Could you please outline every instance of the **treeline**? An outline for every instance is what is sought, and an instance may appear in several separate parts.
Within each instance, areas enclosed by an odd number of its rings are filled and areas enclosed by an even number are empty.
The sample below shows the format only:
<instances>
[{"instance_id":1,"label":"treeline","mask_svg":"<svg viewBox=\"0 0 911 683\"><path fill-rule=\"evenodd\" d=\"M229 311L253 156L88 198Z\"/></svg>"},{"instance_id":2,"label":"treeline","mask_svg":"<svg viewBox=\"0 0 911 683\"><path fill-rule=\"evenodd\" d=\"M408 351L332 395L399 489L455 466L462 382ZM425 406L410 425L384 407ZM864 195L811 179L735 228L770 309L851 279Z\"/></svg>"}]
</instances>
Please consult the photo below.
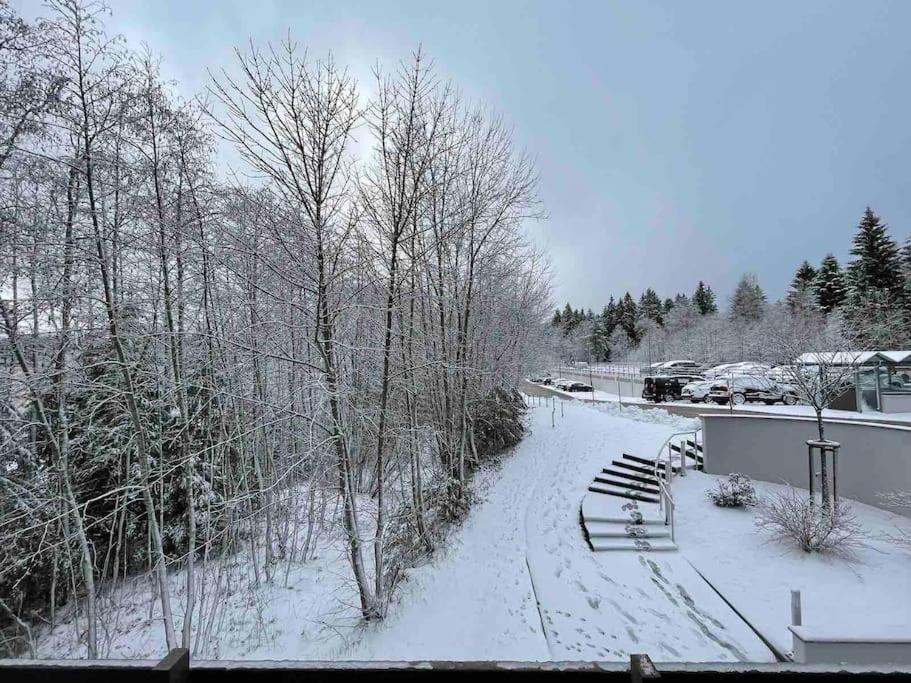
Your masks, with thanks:
<instances>
[{"instance_id":1,"label":"treeline","mask_svg":"<svg viewBox=\"0 0 911 683\"><path fill-rule=\"evenodd\" d=\"M671 357L684 357L708 363L762 358L768 350L762 348L762 323L769 314L824 318L834 315L852 330L851 338L863 348L896 348L911 345L911 237L902 245L892 237L883 221L868 206L858 225L851 250L852 258L844 269L830 252L817 267L805 260L798 268L783 301L770 303L755 274L745 274L738 283L724 312L720 312L712 289L701 281L691 296L679 294L663 300L650 287L636 301L629 292L615 302L612 296L600 314L575 309L568 303L551 317L555 351L564 360L608 361L613 360L661 360Z\"/></svg>"},{"instance_id":2,"label":"treeline","mask_svg":"<svg viewBox=\"0 0 911 683\"><path fill-rule=\"evenodd\" d=\"M679 293L672 298L661 299L652 288L648 288L636 301L628 291L617 302L612 295L608 303L597 316L590 308L587 312L573 309L568 302L562 310L557 309L551 320L551 327L564 340L560 345L565 359L572 360L592 360L600 362L621 359L633 348L637 347L648 332L655 327L673 326L675 319L686 311L694 311L700 315L707 316L716 314L718 310L715 295L710 286L701 281L691 296Z\"/></svg>"},{"instance_id":3,"label":"treeline","mask_svg":"<svg viewBox=\"0 0 911 683\"><path fill-rule=\"evenodd\" d=\"M77 0L49 0L47 17L31 25L0 0L0 212L0 647L11 655L34 648L33 626L57 621L59 607L77 608L79 639L90 659L108 654L117 618L116 582L126 575L145 571L154 582L149 612L166 646L211 653L228 594L286 577L290 565L309 561L321 539L341 539L362 618L380 619L405 568L433 549L445 520L460 517L468 504L466 484L475 466L521 439L521 401L512 390L540 343L549 304L546 265L522 234L522 222L538 214L535 167L513 144L506 124L441 81L420 53L390 72L379 73L368 101L351 75L331 59L311 60L291 42L239 51L233 71L215 76L203 98L181 99L162 79L154 58L105 33L103 5ZM244 164L233 181L220 175L216 140L234 147ZM354 134L371 142L365 158L353 156ZM232 577L238 564L221 561L243 552L245 577Z\"/></svg>"}]
</instances>

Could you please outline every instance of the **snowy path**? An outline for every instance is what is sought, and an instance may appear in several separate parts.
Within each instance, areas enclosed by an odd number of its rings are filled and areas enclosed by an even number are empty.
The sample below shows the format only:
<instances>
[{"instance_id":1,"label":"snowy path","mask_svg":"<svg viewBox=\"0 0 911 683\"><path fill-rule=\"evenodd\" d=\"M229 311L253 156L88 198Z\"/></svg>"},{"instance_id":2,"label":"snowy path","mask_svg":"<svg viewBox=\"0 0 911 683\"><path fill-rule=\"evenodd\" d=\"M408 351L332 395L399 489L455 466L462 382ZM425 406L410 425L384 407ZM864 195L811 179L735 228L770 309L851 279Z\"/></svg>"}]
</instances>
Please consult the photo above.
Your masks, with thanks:
<instances>
[{"instance_id":1,"label":"snowy path","mask_svg":"<svg viewBox=\"0 0 911 683\"><path fill-rule=\"evenodd\" d=\"M412 570L398 605L393 605L386 621L366 634L361 644L349 656L354 659L408 660L419 659L470 660L551 660L544 636L526 561L525 512L534 483L547 469L542 450L520 449L519 453L507 458L498 470L481 474L476 491L487 500L473 508L462 528L452 535L444 556L433 564Z\"/></svg>"},{"instance_id":2,"label":"snowy path","mask_svg":"<svg viewBox=\"0 0 911 683\"><path fill-rule=\"evenodd\" d=\"M593 473L623 451L653 455L667 435L690 424L665 413L627 410L637 421L617 416L615 410L568 403L552 429L550 408L530 410L530 433L498 471L482 475L479 488L483 501L472 510L464 526L453 534L450 547L435 563L413 571L387 621L366 631L359 645L344 656L359 659L626 660L631 652L649 652L655 660L728 661L773 661L772 655L738 617L717 597L680 554L592 553L584 540L579 520L579 502Z\"/></svg>"}]
</instances>

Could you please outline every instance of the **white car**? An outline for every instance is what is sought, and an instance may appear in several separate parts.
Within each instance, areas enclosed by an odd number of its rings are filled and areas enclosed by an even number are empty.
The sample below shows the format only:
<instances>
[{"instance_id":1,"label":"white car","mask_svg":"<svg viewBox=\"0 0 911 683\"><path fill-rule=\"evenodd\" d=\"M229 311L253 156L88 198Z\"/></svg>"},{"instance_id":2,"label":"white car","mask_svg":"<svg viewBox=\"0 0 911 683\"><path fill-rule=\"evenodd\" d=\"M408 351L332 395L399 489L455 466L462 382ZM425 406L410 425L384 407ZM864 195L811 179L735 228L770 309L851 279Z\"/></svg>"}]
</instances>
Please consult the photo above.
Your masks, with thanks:
<instances>
[{"instance_id":1,"label":"white car","mask_svg":"<svg viewBox=\"0 0 911 683\"><path fill-rule=\"evenodd\" d=\"M695 362L690 360L672 360L660 364L657 369L660 372L664 374L691 373L697 373L701 370L701 366Z\"/></svg>"},{"instance_id":2,"label":"white car","mask_svg":"<svg viewBox=\"0 0 911 683\"><path fill-rule=\"evenodd\" d=\"M720 379L725 377L750 376L765 376L771 371L771 367L765 364L751 361L722 364L709 369L705 374L707 378L713 378Z\"/></svg>"},{"instance_id":3,"label":"white car","mask_svg":"<svg viewBox=\"0 0 911 683\"><path fill-rule=\"evenodd\" d=\"M565 390L567 386L576 380L573 380L562 378L555 378L552 382L552 384L556 389Z\"/></svg>"},{"instance_id":4,"label":"white car","mask_svg":"<svg viewBox=\"0 0 911 683\"><path fill-rule=\"evenodd\" d=\"M690 401L694 403L709 403L713 401L709 394L712 386L716 380L709 380L707 381L699 381L691 382L683 387L681 394L682 399Z\"/></svg>"}]
</instances>

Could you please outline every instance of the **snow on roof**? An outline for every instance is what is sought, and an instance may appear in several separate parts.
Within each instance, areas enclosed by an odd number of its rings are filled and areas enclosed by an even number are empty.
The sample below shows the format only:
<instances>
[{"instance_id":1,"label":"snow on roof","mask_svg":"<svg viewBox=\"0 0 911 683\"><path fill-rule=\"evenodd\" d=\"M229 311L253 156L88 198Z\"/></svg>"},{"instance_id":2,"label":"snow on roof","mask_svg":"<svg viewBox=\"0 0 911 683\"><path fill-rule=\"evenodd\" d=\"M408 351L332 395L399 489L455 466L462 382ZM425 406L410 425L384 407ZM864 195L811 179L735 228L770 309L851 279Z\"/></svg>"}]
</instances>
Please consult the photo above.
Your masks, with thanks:
<instances>
[{"instance_id":1,"label":"snow on roof","mask_svg":"<svg viewBox=\"0 0 911 683\"><path fill-rule=\"evenodd\" d=\"M888 364L900 364L911 361L911 350L891 350L889 351L846 351L805 353L798 357L797 363L804 365L822 364L831 365L863 365L874 364L878 362Z\"/></svg>"}]
</instances>

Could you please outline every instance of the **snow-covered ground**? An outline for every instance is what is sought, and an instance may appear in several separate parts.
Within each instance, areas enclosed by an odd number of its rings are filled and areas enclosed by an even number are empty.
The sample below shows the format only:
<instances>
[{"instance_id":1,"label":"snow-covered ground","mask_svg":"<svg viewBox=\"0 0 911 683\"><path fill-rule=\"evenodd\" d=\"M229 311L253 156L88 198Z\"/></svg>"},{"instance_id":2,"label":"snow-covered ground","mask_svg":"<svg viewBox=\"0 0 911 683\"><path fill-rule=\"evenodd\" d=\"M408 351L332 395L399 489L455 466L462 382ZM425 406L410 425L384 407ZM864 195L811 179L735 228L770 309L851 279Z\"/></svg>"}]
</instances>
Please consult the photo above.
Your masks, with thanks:
<instances>
[{"instance_id":1,"label":"snow-covered ground","mask_svg":"<svg viewBox=\"0 0 911 683\"><path fill-rule=\"evenodd\" d=\"M388 621L367 629L360 644L345 655L361 659L419 659L627 660L631 652L649 652L655 660L730 661L772 661L772 655L762 643L718 597L679 554L592 553L584 539L579 518L579 503L594 473L625 450L652 456L671 432L692 427L694 422L656 411L570 403L555 411L550 406L530 410L530 434L496 473L492 473L479 488L484 499L453 538L447 552L432 565L413 571Z\"/></svg>"},{"instance_id":2,"label":"snow-covered ground","mask_svg":"<svg viewBox=\"0 0 911 683\"><path fill-rule=\"evenodd\" d=\"M791 635L787 627L790 621L790 590L801 590L803 624L809 626L834 625L844 634L869 635L897 626L904 635L911 634L911 554L882 539L899 527L911 532L911 519L860 503L850 502L864 533L864 544L851 560L803 552L788 542L776 539L757 529L754 522L755 512L749 509L724 509L714 506L704 493L721 477L695 472L673 481L673 494L677 503L677 540L681 553L755 626L784 653L791 650ZM761 496L783 489L780 485L756 482L757 493Z\"/></svg>"},{"instance_id":3,"label":"snow-covered ground","mask_svg":"<svg viewBox=\"0 0 911 683\"><path fill-rule=\"evenodd\" d=\"M670 433L698 426L698 421L631 406L561 402L529 409L527 436L511 455L476 476L472 485L476 502L464 523L451 531L430 562L409 571L384 622L363 626L358 621L356 592L351 582L342 544L328 536L315 558L254 587L242 554L224 562L234 568L224 596L224 608L213 612L212 638L198 656L239 659L448 660L581 660L626 661L631 652L645 652L662 661L772 661L772 652L699 575L698 570L782 650L788 650L789 590L803 589L805 623L837 619L865 623L906 623L911 609L911 580L906 556L874 539L855 562L809 556L766 539L754 530L751 512L714 508L703 495L714 477L694 472L673 482L678 506L678 553L591 552L581 531L579 503L595 473L625 452L652 458ZM121 606L118 622L106 621L106 657L155 657L164 651L162 627L147 578L123 583L112 595ZM85 656L73 624L64 622L51 633L41 632L37 649L43 657ZM860 520L873 534L910 521L858 504ZM179 625L182 576L172 576Z\"/></svg>"}]
</instances>

